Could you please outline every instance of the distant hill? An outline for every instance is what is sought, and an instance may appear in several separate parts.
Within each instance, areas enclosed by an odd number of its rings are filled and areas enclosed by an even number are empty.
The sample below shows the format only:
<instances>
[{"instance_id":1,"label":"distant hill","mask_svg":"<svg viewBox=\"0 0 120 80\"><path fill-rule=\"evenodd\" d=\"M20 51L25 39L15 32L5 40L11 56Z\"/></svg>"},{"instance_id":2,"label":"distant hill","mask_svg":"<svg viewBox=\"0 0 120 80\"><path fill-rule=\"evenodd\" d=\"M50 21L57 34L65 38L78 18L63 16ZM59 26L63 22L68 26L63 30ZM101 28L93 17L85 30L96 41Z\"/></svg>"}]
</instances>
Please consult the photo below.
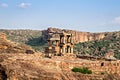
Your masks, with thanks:
<instances>
[{"instance_id":1,"label":"distant hill","mask_svg":"<svg viewBox=\"0 0 120 80\"><path fill-rule=\"evenodd\" d=\"M9 30L1 29L0 32L6 33L8 36L7 36L9 40L16 42L23 43L31 46L33 49L43 51L45 46L47 45L47 40L53 33L57 33L61 32L65 31L64 32L73 34L74 35L73 39L74 43L84 42L86 41L90 41L99 40L103 38L105 36L101 33L95 33L83 32L71 30L67 30L63 29L62 31L62 29L54 28L49 28L46 30L41 30L43 31L37 30Z\"/></svg>"},{"instance_id":2,"label":"distant hill","mask_svg":"<svg viewBox=\"0 0 120 80\"><path fill-rule=\"evenodd\" d=\"M104 54L110 51L114 52L116 54L114 56L118 59L120 59L120 31L116 32L106 32L104 33L105 37L103 39L99 40L85 42L81 43L75 44L74 51L75 49L78 53L79 54L89 55L96 56L104 56Z\"/></svg>"},{"instance_id":3,"label":"distant hill","mask_svg":"<svg viewBox=\"0 0 120 80\"><path fill-rule=\"evenodd\" d=\"M2 32L6 34L7 34L7 38L12 41L24 44L30 45L33 49L37 50L41 50L43 48L39 45L41 45L41 41L42 31L38 30L9 30L1 29L0 32Z\"/></svg>"},{"instance_id":4,"label":"distant hill","mask_svg":"<svg viewBox=\"0 0 120 80\"><path fill-rule=\"evenodd\" d=\"M115 57L119 59L120 59L120 31L116 32L109 32L97 33L83 32L71 30L60 29L54 28L49 28L46 30L40 30L42 31L38 30L0 30L0 32L3 32L7 34L9 36L7 36L9 40L17 42L22 43L29 45L34 49L37 50L44 51L44 48L47 44L47 39L54 33L64 32L71 33L74 35L73 40L75 44L75 46L74 51L80 54L84 54L96 56L103 56L106 52L111 51L113 51L115 53Z\"/></svg>"},{"instance_id":5,"label":"distant hill","mask_svg":"<svg viewBox=\"0 0 120 80\"><path fill-rule=\"evenodd\" d=\"M7 38L13 41L23 43L27 42L29 39L33 38L37 38L41 36L42 35L42 31L36 30L9 30L1 29L0 32L2 32L6 34L7 34Z\"/></svg>"}]
</instances>

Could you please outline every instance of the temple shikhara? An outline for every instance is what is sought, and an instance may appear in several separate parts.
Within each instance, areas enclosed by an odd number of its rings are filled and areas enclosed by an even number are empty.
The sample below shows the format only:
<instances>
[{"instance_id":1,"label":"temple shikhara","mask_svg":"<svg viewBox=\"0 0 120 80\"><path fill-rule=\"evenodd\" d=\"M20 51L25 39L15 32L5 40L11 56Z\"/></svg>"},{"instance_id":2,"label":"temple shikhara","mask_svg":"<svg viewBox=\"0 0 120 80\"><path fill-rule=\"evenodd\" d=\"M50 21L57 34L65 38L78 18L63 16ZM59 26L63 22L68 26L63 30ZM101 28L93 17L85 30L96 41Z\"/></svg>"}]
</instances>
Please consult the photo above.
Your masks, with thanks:
<instances>
[{"instance_id":1,"label":"temple shikhara","mask_svg":"<svg viewBox=\"0 0 120 80\"><path fill-rule=\"evenodd\" d=\"M45 50L45 53L48 54L60 55L69 54L73 54L73 47L74 45L72 39L73 35L68 33L63 32L61 33L56 33L51 36L48 40L48 45Z\"/></svg>"}]
</instances>

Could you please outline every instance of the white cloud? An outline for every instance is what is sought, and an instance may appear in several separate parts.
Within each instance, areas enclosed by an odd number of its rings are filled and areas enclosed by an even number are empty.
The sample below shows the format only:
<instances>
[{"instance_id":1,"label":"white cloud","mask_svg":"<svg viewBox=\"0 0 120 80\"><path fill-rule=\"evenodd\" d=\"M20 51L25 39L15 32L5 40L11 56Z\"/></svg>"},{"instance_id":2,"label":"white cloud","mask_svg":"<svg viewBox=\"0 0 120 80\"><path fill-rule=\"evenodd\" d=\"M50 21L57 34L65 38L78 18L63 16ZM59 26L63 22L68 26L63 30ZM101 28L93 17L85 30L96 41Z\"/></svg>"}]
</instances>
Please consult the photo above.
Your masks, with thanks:
<instances>
[{"instance_id":1,"label":"white cloud","mask_svg":"<svg viewBox=\"0 0 120 80\"><path fill-rule=\"evenodd\" d=\"M8 6L8 4L4 3L3 2L0 6L3 8L7 8Z\"/></svg>"},{"instance_id":2,"label":"white cloud","mask_svg":"<svg viewBox=\"0 0 120 80\"><path fill-rule=\"evenodd\" d=\"M115 17L112 22L115 24L119 24L120 26L120 16L116 17Z\"/></svg>"},{"instance_id":3,"label":"white cloud","mask_svg":"<svg viewBox=\"0 0 120 80\"><path fill-rule=\"evenodd\" d=\"M31 6L31 4L29 3L23 3L25 2L21 3L18 5L20 8L27 8Z\"/></svg>"}]
</instances>

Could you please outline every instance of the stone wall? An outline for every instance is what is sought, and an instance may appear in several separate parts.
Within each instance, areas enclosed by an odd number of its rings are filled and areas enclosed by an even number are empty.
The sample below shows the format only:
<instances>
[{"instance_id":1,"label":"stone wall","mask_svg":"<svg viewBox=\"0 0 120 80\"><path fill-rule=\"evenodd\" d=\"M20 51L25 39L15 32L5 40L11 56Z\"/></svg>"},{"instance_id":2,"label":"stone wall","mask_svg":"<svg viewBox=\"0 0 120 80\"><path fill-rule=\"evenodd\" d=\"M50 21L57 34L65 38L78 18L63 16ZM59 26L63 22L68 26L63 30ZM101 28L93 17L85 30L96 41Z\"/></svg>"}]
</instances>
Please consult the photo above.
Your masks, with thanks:
<instances>
[{"instance_id":1,"label":"stone wall","mask_svg":"<svg viewBox=\"0 0 120 80\"><path fill-rule=\"evenodd\" d=\"M120 74L120 70L119 72L120 68L119 64L120 66L120 61L87 61L85 62L78 62L80 63L76 62L74 64L74 67L88 67L91 71L92 69L93 73L98 73L99 74L107 72L108 73L113 73L111 74L116 73ZM71 64L69 64L69 68L71 68L73 65L73 63L71 67Z\"/></svg>"},{"instance_id":2,"label":"stone wall","mask_svg":"<svg viewBox=\"0 0 120 80\"><path fill-rule=\"evenodd\" d=\"M73 68L76 67L81 68L86 67L90 69L90 71L91 69L93 73L96 74L100 74L104 73L115 74L115 73L120 74L120 70L119 72L120 68L120 61L119 60L117 61L104 61L100 60L96 61L98 60L94 61L82 59L75 60L59 59L61 60L57 59L55 62L54 60L52 64L51 61L48 65L47 63L49 62L45 63L47 62L44 62L44 65L47 65L49 67L54 66L58 67L58 69L69 71Z\"/></svg>"}]
</instances>

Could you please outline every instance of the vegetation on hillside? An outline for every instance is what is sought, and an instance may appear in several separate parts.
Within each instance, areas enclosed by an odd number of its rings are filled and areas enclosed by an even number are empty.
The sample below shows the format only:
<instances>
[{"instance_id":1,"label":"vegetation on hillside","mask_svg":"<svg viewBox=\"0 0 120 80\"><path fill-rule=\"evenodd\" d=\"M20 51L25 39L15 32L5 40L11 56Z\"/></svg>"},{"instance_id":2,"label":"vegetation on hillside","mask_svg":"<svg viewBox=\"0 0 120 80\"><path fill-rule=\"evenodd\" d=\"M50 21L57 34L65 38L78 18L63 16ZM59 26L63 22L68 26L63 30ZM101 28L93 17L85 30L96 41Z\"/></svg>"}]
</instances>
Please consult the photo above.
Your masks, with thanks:
<instances>
[{"instance_id":1,"label":"vegetation on hillside","mask_svg":"<svg viewBox=\"0 0 120 80\"><path fill-rule=\"evenodd\" d=\"M4 39L0 37L0 54L3 53L34 53L34 50L30 47L24 44L22 44L16 43L6 39Z\"/></svg>"},{"instance_id":2,"label":"vegetation on hillside","mask_svg":"<svg viewBox=\"0 0 120 80\"><path fill-rule=\"evenodd\" d=\"M2 32L8 35L7 37L9 37L7 38L15 42L24 43L28 41L28 39L33 38L37 38L41 36L42 35L42 31L38 30L7 30L1 29L0 32Z\"/></svg>"},{"instance_id":3,"label":"vegetation on hillside","mask_svg":"<svg viewBox=\"0 0 120 80\"><path fill-rule=\"evenodd\" d=\"M45 48L43 47L45 44L44 40L43 42L41 35L42 37L42 31L38 30L7 30L1 29L0 32L2 32L6 34L7 34L7 38L12 41L14 42L18 42L24 44L26 44L32 47L33 49L38 50L42 50Z\"/></svg>"},{"instance_id":4,"label":"vegetation on hillside","mask_svg":"<svg viewBox=\"0 0 120 80\"><path fill-rule=\"evenodd\" d=\"M110 50L114 51L115 55L116 58L119 59L120 59L120 31L118 32L107 32L103 34L105 34L105 38L101 40L97 41L98 40L94 41L90 41L81 43L75 44L74 50L78 52L78 54L88 55L97 56L104 56L104 54ZM45 41L44 40L45 37L42 37L45 35L42 35L42 31L36 30L0 30L0 32L3 32L7 34L8 35L8 39L10 39L12 41L21 43L26 44L32 47L33 49L41 51L44 51L45 45L46 47L47 42Z\"/></svg>"},{"instance_id":5,"label":"vegetation on hillside","mask_svg":"<svg viewBox=\"0 0 120 80\"><path fill-rule=\"evenodd\" d=\"M71 70L74 72L79 72L85 74L92 74L92 71L85 67L81 68L77 68L75 67Z\"/></svg>"},{"instance_id":6,"label":"vegetation on hillside","mask_svg":"<svg viewBox=\"0 0 120 80\"><path fill-rule=\"evenodd\" d=\"M29 38L27 42L25 44L29 45L34 49L37 51L37 50L42 51L44 51L44 49L47 44L47 42L43 40L42 35L41 37L35 38Z\"/></svg>"},{"instance_id":7,"label":"vegetation on hillside","mask_svg":"<svg viewBox=\"0 0 120 80\"><path fill-rule=\"evenodd\" d=\"M101 40L97 41L90 41L77 44L75 44L74 51L75 49L78 53L79 54L87 55L98 56L105 56L103 55L109 51L114 51L115 55L114 56L118 59L120 59L120 32L114 32L112 33L105 33L105 38Z\"/></svg>"}]
</instances>

